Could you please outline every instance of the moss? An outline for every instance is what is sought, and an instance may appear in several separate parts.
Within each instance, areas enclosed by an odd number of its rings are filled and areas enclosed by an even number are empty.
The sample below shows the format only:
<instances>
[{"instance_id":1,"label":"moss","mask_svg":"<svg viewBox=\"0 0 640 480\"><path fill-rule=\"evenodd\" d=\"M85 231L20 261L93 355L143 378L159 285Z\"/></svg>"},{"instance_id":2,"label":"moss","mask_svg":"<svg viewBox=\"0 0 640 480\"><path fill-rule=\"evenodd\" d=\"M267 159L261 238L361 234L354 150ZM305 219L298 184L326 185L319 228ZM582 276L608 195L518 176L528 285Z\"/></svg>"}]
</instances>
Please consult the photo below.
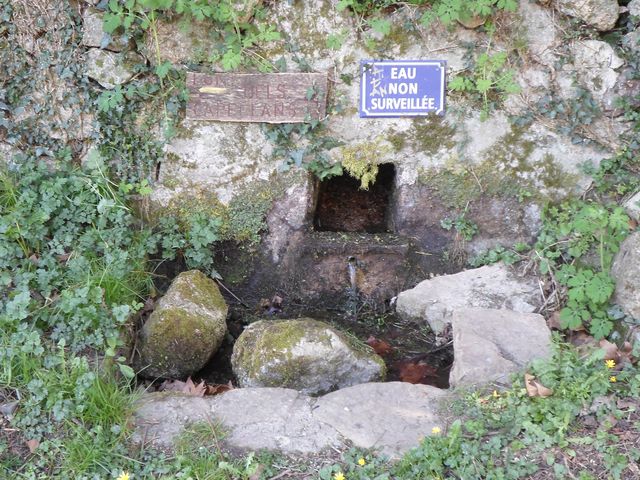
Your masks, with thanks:
<instances>
[{"instance_id":1,"label":"moss","mask_svg":"<svg viewBox=\"0 0 640 480\"><path fill-rule=\"evenodd\" d=\"M176 176L172 176L168 175L163 178L162 185L171 190L173 190L180 185L180 181L178 177Z\"/></svg>"},{"instance_id":2,"label":"moss","mask_svg":"<svg viewBox=\"0 0 640 480\"><path fill-rule=\"evenodd\" d=\"M247 378L269 383L270 386L277 386L300 389L309 388L300 384L299 379L307 373L317 370L311 359L297 356L293 362L293 350L304 337L308 342L324 344L329 348L333 347L332 334L326 329L331 329L344 343L348 345L356 358L371 360L375 362L381 367L382 379L386 373L386 368L383 360L375 354L369 347L358 340L342 333L336 332L325 323L309 318L302 318L295 320L271 321L261 321L252 325L247 333L239 338L234 349L234 357L232 361L236 370L238 365L243 365ZM266 365L270 366L266 379L264 369Z\"/></svg>"},{"instance_id":3,"label":"moss","mask_svg":"<svg viewBox=\"0 0 640 480\"><path fill-rule=\"evenodd\" d=\"M224 311L224 316L226 316L227 306L215 282L198 270L192 270L182 273L174 280L168 293L173 297L175 295L182 301L188 301L206 309L212 309L220 311Z\"/></svg>"},{"instance_id":4,"label":"moss","mask_svg":"<svg viewBox=\"0 0 640 480\"><path fill-rule=\"evenodd\" d=\"M519 197L525 192L539 192L533 199L542 200L546 198L540 187L548 189L562 188L575 182L576 176L565 172L550 154L545 155L542 161L532 161L531 156L535 149L535 143L525 138L523 129L512 127L511 131L484 154L483 161L478 164L464 164L456 157L449 159L442 169L424 169L419 172L419 181L437 191L438 195L448 207L459 209L482 196L497 197Z\"/></svg>"},{"instance_id":5,"label":"moss","mask_svg":"<svg viewBox=\"0 0 640 480\"><path fill-rule=\"evenodd\" d=\"M224 225L223 234L226 238L241 241L248 240L254 242L259 241L259 233L266 228L266 216L271 209L276 198L283 195L288 184L287 179L282 176L276 176L272 180L256 182L250 184L241 189L237 195L230 201L227 211L226 221Z\"/></svg>"},{"instance_id":6,"label":"moss","mask_svg":"<svg viewBox=\"0 0 640 480\"><path fill-rule=\"evenodd\" d=\"M394 22L389 33L383 38L382 43L386 45L395 53L402 55L412 46L417 38L415 34L407 30L405 26Z\"/></svg>"},{"instance_id":7,"label":"moss","mask_svg":"<svg viewBox=\"0 0 640 480\"><path fill-rule=\"evenodd\" d=\"M199 314L180 307L170 307L158 310L153 313L145 325L143 336L144 338L141 350L142 361L149 366L145 373L150 375L182 377L202 368L212 354L221 344L226 331L226 323L216 324ZM195 331L199 331L200 335L194 335Z\"/></svg>"},{"instance_id":8,"label":"moss","mask_svg":"<svg viewBox=\"0 0 640 480\"><path fill-rule=\"evenodd\" d=\"M391 147L382 143L380 139L378 138L373 141L342 147L340 151L342 156L341 162L346 171L353 177L361 181L361 189L367 190L370 184L374 184L378 171L378 165L384 161L387 154L391 152Z\"/></svg>"},{"instance_id":9,"label":"moss","mask_svg":"<svg viewBox=\"0 0 640 480\"><path fill-rule=\"evenodd\" d=\"M395 152L399 152L399 151L403 150L407 143L407 135L404 133L396 132L392 130L390 134L387 135L387 140L393 147Z\"/></svg>"},{"instance_id":10,"label":"moss","mask_svg":"<svg viewBox=\"0 0 640 480\"><path fill-rule=\"evenodd\" d=\"M143 330L143 339L141 351L142 361L150 365L146 373L151 375L180 377L191 373L203 367L210 357L220 346L226 333L226 317L228 308L216 284L200 271L192 270L180 274L174 281L159 305L145 324Z\"/></svg>"},{"instance_id":11,"label":"moss","mask_svg":"<svg viewBox=\"0 0 640 480\"><path fill-rule=\"evenodd\" d=\"M453 148L456 143L454 138L456 131L455 127L448 124L443 117L434 115L428 117L414 118L411 128L408 135L413 144L416 151L432 154L437 153L440 148L445 147L449 149Z\"/></svg>"}]
</instances>

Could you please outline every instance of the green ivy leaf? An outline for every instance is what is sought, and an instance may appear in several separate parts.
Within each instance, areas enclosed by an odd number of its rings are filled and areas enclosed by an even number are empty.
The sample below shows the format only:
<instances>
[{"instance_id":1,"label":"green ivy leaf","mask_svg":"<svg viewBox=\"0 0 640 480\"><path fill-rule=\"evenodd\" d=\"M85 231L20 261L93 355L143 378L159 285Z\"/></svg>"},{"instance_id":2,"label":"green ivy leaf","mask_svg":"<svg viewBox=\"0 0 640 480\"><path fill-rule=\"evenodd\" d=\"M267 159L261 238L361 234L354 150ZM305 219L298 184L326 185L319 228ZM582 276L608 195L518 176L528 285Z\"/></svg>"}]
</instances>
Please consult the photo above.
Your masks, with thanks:
<instances>
[{"instance_id":1,"label":"green ivy leaf","mask_svg":"<svg viewBox=\"0 0 640 480\"><path fill-rule=\"evenodd\" d=\"M118 366L121 373L124 377L128 379L132 379L135 377L135 373L133 369L129 366L125 364L121 363L118 363Z\"/></svg>"},{"instance_id":2,"label":"green ivy leaf","mask_svg":"<svg viewBox=\"0 0 640 480\"><path fill-rule=\"evenodd\" d=\"M612 332L613 328L613 323L609 319L604 316L598 316L591 319L591 323L589 327L589 331L597 341L608 336Z\"/></svg>"},{"instance_id":3,"label":"green ivy leaf","mask_svg":"<svg viewBox=\"0 0 640 480\"><path fill-rule=\"evenodd\" d=\"M456 91L462 91L467 90L467 80L465 77L461 76L456 76L448 84L450 89Z\"/></svg>"},{"instance_id":4,"label":"green ivy leaf","mask_svg":"<svg viewBox=\"0 0 640 480\"><path fill-rule=\"evenodd\" d=\"M109 34L113 33L116 29L122 25L122 18L120 15L113 13L105 13L103 21L103 31L109 33Z\"/></svg>"},{"instance_id":5,"label":"green ivy leaf","mask_svg":"<svg viewBox=\"0 0 640 480\"><path fill-rule=\"evenodd\" d=\"M172 67L172 63L168 61L164 61L164 62L156 66L155 71L159 78L164 79L168 74L168 73Z\"/></svg>"},{"instance_id":6,"label":"green ivy leaf","mask_svg":"<svg viewBox=\"0 0 640 480\"><path fill-rule=\"evenodd\" d=\"M564 329L576 330L582 327L584 321L586 321L589 319L589 315L588 311L574 308L578 306L574 303L569 303L571 304L561 310L559 318L560 322L560 326Z\"/></svg>"},{"instance_id":7,"label":"green ivy leaf","mask_svg":"<svg viewBox=\"0 0 640 480\"><path fill-rule=\"evenodd\" d=\"M390 20L381 18L374 18L370 19L368 23L373 30L385 36L389 34L391 30L391 24Z\"/></svg>"},{"instance_id":8,"label":"green ivy leaf","mask_svg":"<svg viewBox=\"0 0 640 480\"><path fill-rule=\"evenodd\" d=\"M591 301L597 304L604 304L611 296L615 288L615 284L610 276L604 272L600 272L593 277L585 286L585 293Z\"/></svg>"},{"instance_id":9,"label":"green ivy leaf","mask_svg":"<svg viewBox=\"0 0 640 480\"><path fill-rule=\"evenodd\" d=\"M479 79L476 84L476 86L477 90L481 93L485 93L491 88L492 84L491 80L487 79Z\"/></svg>"},{"instance_id":10,"label":"green ivy leaf","mask_svg":"<svg viewBox=\"0 0 640 480\"><path fill-rule=\"evenodd\" d=\"M228 49L222 57L221 62L223 69L227 71L236 69L241 63L242 57L240 53L232 49Z\"/></svg>"}]
</instances>

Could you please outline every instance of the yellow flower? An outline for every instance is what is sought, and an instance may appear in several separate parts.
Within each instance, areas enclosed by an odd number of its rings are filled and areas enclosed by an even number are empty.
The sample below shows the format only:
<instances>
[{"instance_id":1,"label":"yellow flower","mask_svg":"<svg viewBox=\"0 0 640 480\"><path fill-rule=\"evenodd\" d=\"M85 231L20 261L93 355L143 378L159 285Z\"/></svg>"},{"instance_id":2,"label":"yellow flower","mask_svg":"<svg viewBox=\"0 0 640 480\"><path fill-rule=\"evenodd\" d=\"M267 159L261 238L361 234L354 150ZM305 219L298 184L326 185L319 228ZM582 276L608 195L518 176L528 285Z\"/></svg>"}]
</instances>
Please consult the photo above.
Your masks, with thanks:
<instances>
[{"instance_id":1,"label":"yellow flower","mask_svg":"<svg viewBox=\"0 0 640 480\"><path fill-rule=\"evenodd\" d=\"M617 380L616 376L611 376L609 379L611 383L615 383Z\"/></svg>"},{"instance_id":2,"label":"yellow flower","mask_svg":"<svg viewBox=\"0 0 640 480\"><path fill-rule=\"evenodd\" d=\"M612 359L605 361L605 364L608 369L612 369L616 366L616 362Z\"/></svg>"},{"instance_id":3,"label":"yellow flower","mask_svg":"<svg viewBox=\"0 0 640 480\"><path fill-rule=\"evenodd\" d=\"M360 466L364 466L366 463L365 459L361 457L358 461L358 463Z\"/></svg>"},{"instance_id":4,"label":"yellow flower","mask_svg":"<svg viewBox=\"0 0 640 480\"><path fill-rule=\"evenodd\" d=\"M500 394L496 391L498 390L494 390L492 394L493 397L495 398L499 398L500 396Z\"/></svg>"},{"instance_id":5,"label":"yellow flower","mask_svg":"<svg viewBox=\"0 0 640 480\"><path fill-rule=\"evenodd\" d=\"M342 472L338 472L334 475L334 479L337 480L345 480L345 477L343 473Z\"/></svg>"},{"instance_id":6,"label":"yellow flower","mask_svg":"<svg viewBox=\"0 0 640 480\"><path fill-rule=\"evenodd\" d=\"M437 434L441 433L441 428L437 426L436 426L432 428L432 434Z\"/></svg>"},{"instance_id":7,"label":"yellow flower","mask_svg":"<svg viewBox=\"0 0 640 480\"><path fill-rule=\"evenodd\" d=\"M130 480L130 475L128 472L124 472L124 470L117 478L116 480Z\"/></svg>"}]
</instances>

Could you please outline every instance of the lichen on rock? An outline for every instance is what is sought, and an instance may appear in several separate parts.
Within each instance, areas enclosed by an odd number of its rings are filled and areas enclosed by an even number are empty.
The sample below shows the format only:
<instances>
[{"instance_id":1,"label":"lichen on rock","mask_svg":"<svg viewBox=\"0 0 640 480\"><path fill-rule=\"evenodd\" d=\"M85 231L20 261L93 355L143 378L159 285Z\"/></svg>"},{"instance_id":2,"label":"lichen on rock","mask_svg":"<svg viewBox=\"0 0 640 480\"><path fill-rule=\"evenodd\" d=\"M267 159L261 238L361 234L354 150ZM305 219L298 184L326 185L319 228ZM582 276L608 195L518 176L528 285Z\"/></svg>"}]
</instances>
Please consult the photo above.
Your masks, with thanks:
<instances>
[{"instance_id":1,"label":"lichen on rock","mask_svg":"<svg viewBox=\"0 0 640 480\"><path fill-rule=\"evenodd\" d=\"M201 369L220 346L226 334L226 317L228 308L215 282L199 271L193 270L182 273L176 277L165 295L158 303L156 308L144 325L140 337L140 356L136 366L145 377L183 378Z\"/></svg>"},{"instance_id":2,"label":"lichen on rock","mask_svg":"<svg viewBox=\"0 0 640 480\"><path fill-rule=\"evenodd\" d=\"M325 323L309 318L303 318L294 320L274 321L259 321L249 326L237 340L232 355L232 367L241 387L282 387L295 389L307 394L316 395L364 382L384 380L386 370L383 360L372 351L368 346L337 331Z\"/></svg>"}]
</instances>

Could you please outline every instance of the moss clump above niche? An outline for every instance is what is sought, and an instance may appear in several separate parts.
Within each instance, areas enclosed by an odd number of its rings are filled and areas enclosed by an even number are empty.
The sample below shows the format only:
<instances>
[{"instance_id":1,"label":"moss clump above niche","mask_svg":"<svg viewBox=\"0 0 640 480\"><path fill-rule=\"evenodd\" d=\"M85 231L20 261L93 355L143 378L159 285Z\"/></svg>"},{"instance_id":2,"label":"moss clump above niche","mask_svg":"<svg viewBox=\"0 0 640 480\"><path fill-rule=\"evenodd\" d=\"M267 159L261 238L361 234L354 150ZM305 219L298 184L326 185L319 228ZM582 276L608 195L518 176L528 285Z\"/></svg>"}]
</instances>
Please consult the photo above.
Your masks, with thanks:
<instances>
[{"instance_id":1,"label":"moss clump above niche","mask_svg":"<svg viewBox=\"0 0 640 480\"><path fill-rule=\"evenodd\" d=\"M361 184L360 188L364 190L368 190L369 186L375 182L378 172L378 164L383 163L385 159L392 150L391 146L382 142L381 138L377 138L369 142L365 142L343 147L341 148L340 152L342 156L341 161L343 168L354 178L360 180Z\"/></svg>"}]
</instances>

